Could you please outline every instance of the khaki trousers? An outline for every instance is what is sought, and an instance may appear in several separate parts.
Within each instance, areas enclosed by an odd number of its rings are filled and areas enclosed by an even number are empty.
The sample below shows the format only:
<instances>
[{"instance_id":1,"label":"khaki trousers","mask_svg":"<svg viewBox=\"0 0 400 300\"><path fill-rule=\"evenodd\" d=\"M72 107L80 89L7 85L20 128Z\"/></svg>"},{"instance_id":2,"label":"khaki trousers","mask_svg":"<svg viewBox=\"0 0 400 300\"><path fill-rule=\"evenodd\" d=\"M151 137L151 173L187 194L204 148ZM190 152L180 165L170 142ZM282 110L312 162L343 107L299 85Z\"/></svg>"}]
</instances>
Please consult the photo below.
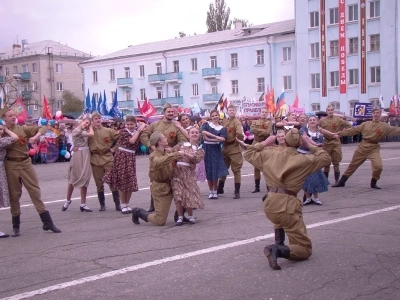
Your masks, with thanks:
<instances>
[{"instance_id":1,"label":"khaki trousers","mask_svg":"<svg viewBox=\"0 0 400 300\"><path fill-rule=\"evenodd\" d=\"M225 162L227 169L231 168L232 172L234 175L234 182L237 183L241 183L241 170L243 163L243 157L241 152L231 154L223 151L224 162ZM225 182L226 180L226 176L220 178L220 181Z\"/></svg>"},{"instance_id":2,"label":"khaki trousers","mask_svg":"<svg viewBox=\"0 0 400 300\"><path fill-rule=\"evenodd\" d=\"M372 178L379 180L383 169L382 160L379 152L380 148L379 144L370 144L362 141L357 149L354 153L351 161L348 167L344 173L343 172L343 176L349 177L356 171L358 167L362 164L368 159L371 161L372 169Z\"/></svg>"},{"instance_id":3,"label":"khaki trousers","mask_svg":"<svg viewBox=\"0 0 400 300\"><path fill-rule=\"evenodd\" d=\"M293 197L293 201L297 201L295 210L294 214L290 214L286 212L280 212L276 213L266 212L265 213L268 219L274 224L274 228L283 228L289 240L290 255L289 260L306 260L311 256L312 252L312 244L310 239L307 234L307 230L302 217L302 204L299 199L294 199ZM264 201L264 208L265 206L267 201Z\"/></svg>"},{"instance_id":4,"label":"khaki trousers","mask_svg":"<svg viewBox=\"0 0 400 300\"><path fill-rule=\"evenodd\" d=\"M261 173L259 169L255 168L254 169L254 179L256 180L260 180L261 178Z\"/></svg>"},{"instance_id":5,"label":"khaki trousers","mask_svg":"<svg viewBox=\"0 0 400 300\"><path fill-rule=\"evenodd\" d=\"M24 185L29 195L34 206L39 214L47 211L45 205L41 199L41 193L36 173L29 159L29 163L21 162L23 163L5 162L5 168L7 179L9 191L10 201L10 206L11 214L13 217L21 214L20 205L20 200L22 193L22 185Z\"/></svg>"},{"instance_id":6,"label":"khaki trousers","mask_svg":"<svg viewBox=\"0 0 400 300\"><path fill-rule=\"evenodd\" d=\"M148 221L155 225L160 226L165 225L173 198L172 193L172 189L170 183L161 183L153 182L151 185L151 195L153 199L154 203L155 212L149 215L148 216Z\"/></svg>"},{"instance_id":7,"label":"khaki trousers","mask_svg":"<svg viewBox=\"0 0 400 300\"><path fill-rule=\"evenodd\" d=\"M342 148L340 143L339 141L337 142L326 144L324 142L323 149L330 155L332 163L332 164L334 168L334 172L340 172L340 170L339 165L342 159ZM324 172L329 172L330 170L330 165L324 167Z\"/></svg>"},{"instance_id":8,"label":"khaki trousers","mask_svg":"<svg viewBox=\"0 0 400 300\"><path fill-rule=\"evenodd\" d=\"M93 177L96 185L97 191L98 193L103 192L104 192L104 185L103 178L106 173L110 170L112 166L112 162L103 166L99 166L91 164ZM112 192L117 191L117 190L110 186L110 189Z\"/></svg>"}]
</instances>

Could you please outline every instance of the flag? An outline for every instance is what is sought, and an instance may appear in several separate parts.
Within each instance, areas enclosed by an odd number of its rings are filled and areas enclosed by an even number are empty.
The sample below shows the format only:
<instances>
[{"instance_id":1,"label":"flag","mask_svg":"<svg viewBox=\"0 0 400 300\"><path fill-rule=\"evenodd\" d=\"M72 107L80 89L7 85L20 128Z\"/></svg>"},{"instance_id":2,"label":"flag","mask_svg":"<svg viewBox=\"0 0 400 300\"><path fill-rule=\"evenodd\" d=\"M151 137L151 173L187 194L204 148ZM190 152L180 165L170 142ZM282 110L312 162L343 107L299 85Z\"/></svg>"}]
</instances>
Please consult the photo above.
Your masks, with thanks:
<instances>
[{"instance_id":1,"label":"flag","mask_svg":"<svg viewBox=\"0 0 400 300\"><path fill-rule=\"evenodd\" d=\"M397 115L400 115L400 105L397 105ZM399 103L400 101L400 93L397 97L397 103Z\"/></svg>"},{"instance_id":2,"label":"flag","mask_svg":"<svg viewBox=\"0 0 400 300\"><path fill-rule=\"evenodd\" d=\"M219 100L214 109L218 111L224 110L223 109L223 104L224 94L223 92Z\"/></svg>"},{"instance_id":3,"label":"flag","mask_svg":"<svg viewBox=\"0 0 400 300\"><path fill-rule=\"evenodd\" d=\"M383 97L381 94L380 96L379 100L380 106L380 107L383 111L384 107Z\"/></svg>"},{"instance_id":4,"label":"flag","mask_svg":"<svg viewBox=\"0 0 400 300\"><path fill-rule=\"evenodd\" d=\"M97 109L96 109L99 114L101 114L102 97L102 95L100 92L99 101L98 99Z\"/></svg>"},{"instance_id":5,"label":"flag","mask_svg":"<svg viewBox=\"0 0 400 300\"><path fill-rule=\"evenodd\" d=\"M191 107L194 114L195 113L200 113L201 111L200 107L197 101L196 101L194 105Z\"/></svg>"},{"instance_id":6,"label":"flag","mask_svg":"<svg viewBox=\"0 0 400 300\"><path fill-rule=\"evenodd\" d=\"M140 114L143 114L141 106L138 97L137 100L137 106L139 110Z\"/></svg>"},{"instance_id":7,"label":"flag","mask_svg":"<svg viewBox=\"0 0 400 300\"><path fill-rule=\"evenodd\" d=\"M12 108L17 118L21 117L24 121L28 119L29 116L26 108L22 100L22 98L20 94L16 101L11 108Z\"/></svg>"},{"instance_id":8,"label":"flag","mask_svg":"<svg viewBox=\"0 0 400 300\"><path fill-rule=\"evenodd\" d=\"M95 110L96 112L96 101L94 93L92 95L91 106L90 111L92 114Z\"/></svg>"},{"instance_id":9,"label":"flag","mask_svg":"<svg viewBox=\"0 0 400 300\"><path fill-rule=\"evenodd\" d=\"M389 110L389 114L392 115L396 115L396 109L395 104L397 96L395 95L394 95L391 100L390 103Z\"/></svg>"},{"instance_id":10,"label":"flag","mask_svg":"<svg viewBox=\"0 0 400 300\"><path fill-rule=\"evenodd\" d=\"M108 115L114 118L117 117L117 118L121 118L122 116L119 110L117 96L117 90L116 90L113 101L112 106L110 110Z\"/></svg>"},{"instance_id":11,"label":"flag","mask_svg":"<svg viewBox=\"0 0 400 300\"><path fill-rule=\"evenodd\" d=\"M101 107L101 112L99 112L101 115L106 116L109 114L107 108L107 102L106 93L104 89L104 95Z\"/></svg>"},{"instance_id":12,"label":"flag","mask_svg":"<svg viewBox=\"0 0 400 300\"><path fill-rule=\"evenodd\" d=\"M90 97L89 88L86 96L85 105L84 112L82 113L86 114L90 113L91 108Z\"/></svg>"},{"instance_id":13,"label":"flag","mask_svg":"<svg viewBox=\"0 0 400 300\"><path fill-rule=\"evenodd\" d=\"M264 100L264 91L260 97L259 97L258 101L260 102Z\"/></svg>"},{"instance_id":14,"label":"flag","mask_svg":"<svg viewBox=\"0 0 400 300\"><path fill-rule=\"evenodd\" d=\"M294 108L298 108L299 106L299 99L298 94L296 94L296 98L295 98L293 106Z\"/></svg>"},{"instance_id":15,"label":"flag","mask_svg":"<svg viewBox=\"0 0 400 300\"><path fill-rule=\"evenodd\" d=\"M153 115L158 111L156 109L148 100L146 96L144 103L142 107L142 114L147 118L148 118Z\"/></svg>"},{"instance_id":16,"label":"flag","mask_svg":"<svg viewBox=\"0 0 400 300\"><path fill-rule=\"evenodd\" d=\"M267 103L268 112L272 114L276 113L275 112L275 108L274 93L274 88L272 87L271 91L267 94L269 94L269 98Z\"/></svg>"},{"instance_id":17,"label":"flag","mask_svg":"<svg viewBox=\"0 0 400 300\"><path fill-rule=\"evenodd\" d=\"M268 109L268 103L270 96L270 92L269 85L267 85L267 90L265 96L265 105Z\"/></svg>"},{"instance_id":18,"label":"flag","mask_svg":"<svg viewBox=\"0 0 400 300\"><path fill-rule=\"evenodd\" d=\"M223 102L223 106L227 111L228 107L228 102L227 97L225 97Z\"/></svg>"},{"instance_id":19,"label":"flag","mask_svg":"<svg viewBox=\"0 0 400 300\"><path fill-rule=\"evenodd\" d=\"M45 96L44 95L43 103L43 107L42 116L43 118L48 120L53 119L53 117L50 111L49 104Z\"/></svg>"},{"instance_id":20,"label":"flag","mask_svg":"<svg viewBox=\"0 0 400 300\"><path fill-rule=\"evenodd\" d=\"M283 104L285 104L285 96L284 89L282 89L282 91L278 98L277 99L275 111L278 112Z\"/></svg>"},{"instance_id":21,"label":"flag","mask_svg":"<svg viewBox=\"0 0 400 300\"><path fill-rule=\"evenodd\" d=\"M4 96L3 91L4 90L0 89L0 108L1 110L4 106L3 101Z\"/></svg>"}]
</instances>

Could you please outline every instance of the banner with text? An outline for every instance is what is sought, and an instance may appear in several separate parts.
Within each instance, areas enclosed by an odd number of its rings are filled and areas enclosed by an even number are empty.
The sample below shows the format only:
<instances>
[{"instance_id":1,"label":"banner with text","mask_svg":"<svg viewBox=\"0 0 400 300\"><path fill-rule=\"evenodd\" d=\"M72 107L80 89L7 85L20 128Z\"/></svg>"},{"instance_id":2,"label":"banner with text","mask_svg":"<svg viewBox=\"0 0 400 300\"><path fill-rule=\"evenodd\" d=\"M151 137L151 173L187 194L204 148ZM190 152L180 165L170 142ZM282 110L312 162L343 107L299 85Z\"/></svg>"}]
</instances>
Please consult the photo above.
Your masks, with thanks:
<instances>
[{"instance_id":1,"label":"banner with text","mask_svg":"<svg viewBox=\"0 0 400 300\"><path fill-rule=\"evenodd\" d=\"M305 113L305 108L298 108L293 106L289 106L289 111L294 113L297 114Z\"/></svg>"},{"instance_id":2,"label":"banner with text","mask_svg":"<svg viewBox=\"0 0 400 300\"><path fill-rule=\"evenodd\" d=\"M355 103L353 113L353 117L356 118L372 118L372 112L374 108L373 104L371 103Z\"/></svg>"},{"instance_id":3,"label":"banner with text","mask_svg":"<svg viewBox=\"0 0 400 300\"><path fill-rule=\"evenodd\" d=\"M254 102L246 100L243 100L242 103L242 111L243 115L254 116L258 115L261 113L261 109L266 107L264 101L260 102Z\"/></svg>"},{"instance_id":4,"label":"banner with text","mask_svg":"<svg viewBox=\"0 0 400 300\"><path fill-rule=\"evenodd\" d=\"M347 90L346 73L346 22L345 13L346 7L345 0L339 0L339 5L338 9L339 17L339 58L340 56L339 62L339 66L340 90L340 94L345 94Z\"/></svg>"}]
</instances>

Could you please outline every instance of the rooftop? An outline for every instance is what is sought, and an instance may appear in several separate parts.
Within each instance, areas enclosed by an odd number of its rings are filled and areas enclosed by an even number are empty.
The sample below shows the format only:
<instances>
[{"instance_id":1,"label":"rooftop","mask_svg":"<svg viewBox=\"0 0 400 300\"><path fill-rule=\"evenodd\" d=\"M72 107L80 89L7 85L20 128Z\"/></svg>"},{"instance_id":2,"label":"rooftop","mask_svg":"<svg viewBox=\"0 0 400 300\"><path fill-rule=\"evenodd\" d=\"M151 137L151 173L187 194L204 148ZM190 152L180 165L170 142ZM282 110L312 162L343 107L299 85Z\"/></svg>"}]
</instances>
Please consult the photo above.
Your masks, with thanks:
<instances>
[{"instance_id":1,"label":"rooftop","mask_svg":"<svg viewBox=\"0 0 400 300\"><path fill-rule=\"evenodd\" d=\"M227 42L231 42L268 36L289 33L294 33L295 27L295 19L248 27L240 28L239 35L236 29L215 32L172 39L131 46L113 53L91 59L81 64L120 58L137 56L154 53L158 53L166 51L197 47L206 46L212 44L218 44Z\"/></svg>"}]
</instances>

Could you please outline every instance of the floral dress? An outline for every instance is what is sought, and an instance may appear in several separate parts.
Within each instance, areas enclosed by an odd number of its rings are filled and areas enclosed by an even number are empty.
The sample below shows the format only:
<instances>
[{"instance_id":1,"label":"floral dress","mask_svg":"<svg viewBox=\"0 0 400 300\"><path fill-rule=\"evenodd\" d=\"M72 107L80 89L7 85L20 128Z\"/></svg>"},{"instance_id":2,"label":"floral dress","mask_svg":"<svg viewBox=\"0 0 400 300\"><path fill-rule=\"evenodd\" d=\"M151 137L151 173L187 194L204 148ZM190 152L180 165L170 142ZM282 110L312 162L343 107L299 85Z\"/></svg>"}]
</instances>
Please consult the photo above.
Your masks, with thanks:
<instances>
[{"instance_id":1,"label":"floral dress","mask_svg":"<svg viewBox=\"0 0 400 300\"><path fill-rule=\"evenodd\" d=\"M126 128L120 131L120 136L118 142L118 149L115 154L113 164L110 170L106 174L103 179L103 181L119 191L134 192L138 191L138 187L136 171L136 150L138 149L140 142L139 137L132 145L129 141L135 133L137 131L131 132Z\"/></svg>"},{"instance_id":2,"label":"floral dress","mask_svg":"<svg viewBox=\"0 0 400 300\"><path fill-rule=\"evenodd\" d=\"M7 180L5 171L4 166L4 162L6 155L6 147L7 147L15 142L15 140L11 137L0 137L0 207L7 207L10 205L9 202L9 193Z\"/></svg>"},{"instance_id":3,"label":"floral dress","mask_svg":"<svg viewBox=\"0 0 400 300\"><path fill-rule=\"evenodd\" d=\"M184 208L204 208L201 193L196 181L196 176L195 172L196 164L202 160L204 156L204 150L195 145L193 145L188 142L183 143L178 145L175 149L178 151L183 151L194 156L195 157L191 160L185 157L179 159L176 164L173 170L171 183L174 201L175 203L180 202Z\"/></svg>"}]
</instances>

